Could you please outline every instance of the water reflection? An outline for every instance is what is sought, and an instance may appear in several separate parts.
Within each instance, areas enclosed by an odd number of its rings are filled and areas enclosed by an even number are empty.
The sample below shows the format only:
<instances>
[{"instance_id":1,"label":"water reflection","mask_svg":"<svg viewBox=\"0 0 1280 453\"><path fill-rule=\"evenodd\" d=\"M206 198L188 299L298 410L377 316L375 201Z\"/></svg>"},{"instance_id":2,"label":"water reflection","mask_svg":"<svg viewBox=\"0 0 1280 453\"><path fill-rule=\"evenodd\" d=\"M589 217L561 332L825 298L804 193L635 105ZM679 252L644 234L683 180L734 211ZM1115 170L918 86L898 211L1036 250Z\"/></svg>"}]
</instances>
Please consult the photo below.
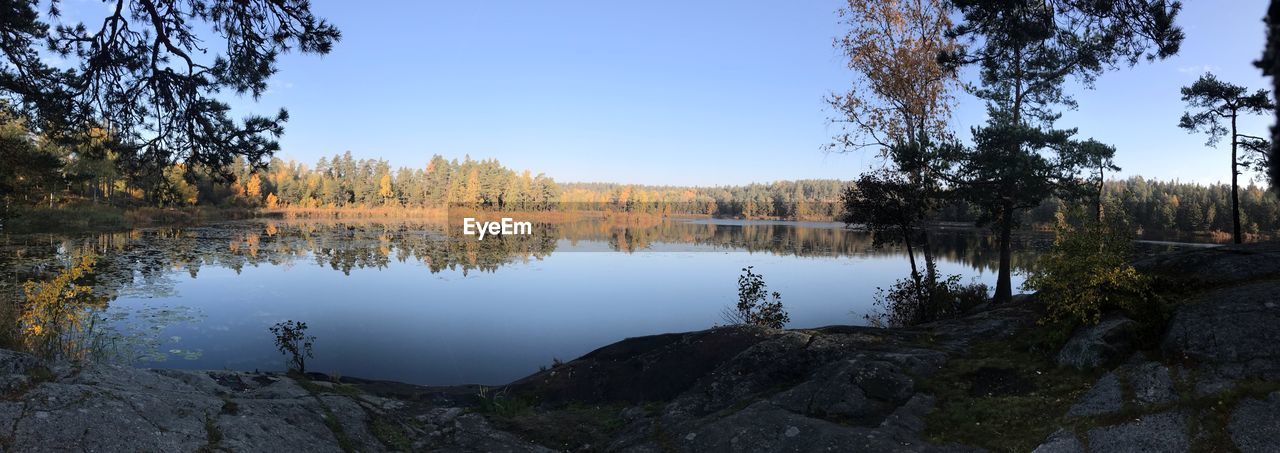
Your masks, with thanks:
<instances>
[{"instance_id":1,"label":"water reflection","mask_svg":"<svg viewBox=\"0 0 1280 453\"><path fill-rule=\"evenodd\" d=\"M859 323L875 289L907 274L907 265L899 249L873 247L870 235L829 224L711 221L665 221L651 218L592 218L536 224L529 236L462 237L450 226L436 222L310 221L261 220L72 237L49 235L0 236L0 287L9 301L20 299L22 281L48 279L86 253L97 257L91 277L97 316L117 329L116 339L131 345L127 355L141 365L186 368L281 369L281 358L273 349L267 326L286 319L307 320L317 338L315 370L432 384L476 382L496 385L532 371L556 358L568 359L628 336L706 328L718 322L721 309L734 301L738 269L753 264L785 297L795 327ZM994 281L996 247L991 236L968 230L938 230L931 237L943 271ZM1026 236L1018 244L1013 266L1021 271L1033 263L1036 249L1050 241L1046 236Z\"/></svg>"}]
</instances>

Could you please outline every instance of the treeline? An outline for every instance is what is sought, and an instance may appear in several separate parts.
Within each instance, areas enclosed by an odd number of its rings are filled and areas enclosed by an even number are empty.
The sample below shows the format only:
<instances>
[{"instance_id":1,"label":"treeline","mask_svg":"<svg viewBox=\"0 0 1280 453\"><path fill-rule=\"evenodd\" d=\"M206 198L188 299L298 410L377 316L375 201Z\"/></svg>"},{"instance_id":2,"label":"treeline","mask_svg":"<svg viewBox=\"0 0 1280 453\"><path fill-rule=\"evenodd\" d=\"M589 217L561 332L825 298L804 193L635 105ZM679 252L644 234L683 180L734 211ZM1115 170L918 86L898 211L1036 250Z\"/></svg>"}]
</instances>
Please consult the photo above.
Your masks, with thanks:
<instances>
[{"instance_id":1,"label":"treeline","mask_svg":"<svg viewBox=\"0 0 1280 453\"><path fill-rule=\"evenodd\" d=\"M264 170L255 172L245 167L236 171L236 180L229 186L232 191L219 199L244 200L253 205L269 208L298 207L308 208L387 207L436 208L459 205L480 208L519 210L603 211L674 215L706 215L723 217L798 219L833 219L844 182L836 180L805 180L718 187L691 187L628 185L611 183L579 183L559 184L543 174L532 175L529 171L516 172L503 166L496 160L448 159L435 155L425 168L402 167L394 170L384 159L355 159L348 153L321 159L312 167L292 161L272 160Z\"/></svg>"},{"instance_id":2,"label":"treeline","mask_svg":"<svg viewBox=\"0 0 1280 453\"><path fill-rule=\"evenodd\" d=\"M233 194L243 194L256 206L275 208L292 206L310 208L389 207L442 208L452 204L512 210L553 210L559 201L561 189L552 179L542 174L533 175L528 171L518 172L504 167L496 160L474 160L470 158L448 160L436 154L424 168L403 167L393 170L387 161L379 159L354 159L350 152L328 158L322 158L312 167L292 161L272 159L264 170L241 169L231 187Z\"/></svg>"},{"instance_id":3,"label":"treeline","mask_svg":"<svg viewBox=\"0 0 1280 453\"><path fill-rule=\"evenodd\" d=\"M1231 206L1231 186L1227 184L1204 185L1171 181L1149 180L1137 176L1122 180L1109 180L1104 185L1105 203L1109 208L1129 218L1139 234L1198 233L1229 233L1232 229ZM1280 202L1275 193L1253 184L1240 189L1241 226L1244 233L1273 235L1280 231ZM1028 220L1033 223L1053 224L1056 213L1069 210L1069 206L1059 199L1050 199L1027 213Z\"/></svg>"},{"instance_id":4,"label":"treeline","mask_svg":"<svg viewBox=\"0 0 1280 453\"><path fill-rule=\"evenodd\" d=\"M103 132L95 131L75 145L46 140L29 132L20 120L10 116L0 118L0 199L6 206L55 206L88 203L122 206L200 206L277 209L298 208L443 208L452 204L507 210L580 210L766 219L831 220L840 216L840 196L847 182L836 180L804 180L715 187L650 186L609 183L558 183L546 175L508 169L495 160L451 159L435 155L425 167L393 167L383 159L355 159L350 152L319 159L314 166L275 158L259 169L240 159L232 161L225 181L208 176L211 172L174 165L159 168L135 167L116 159ZM1106 204L1130 217L1140 233L1230 232L1230 186L1158 181L1135 177L1105 183ZM1241 191L1242 228L1249 234L1273 234L1280 230L1280 203L1275 194L1252 184ZM1052 198L1025 212L1024 225L1051 225L1057 213L1070 209L1062 200ZM934 221L974 222L978 211L960 199L937 208Z\"/></svg>"},{"instance_id":5,"label":"treeline","mask_svg":"<svg viewBox=\"0 0 1280 453\"><path fill-rule=\"evenodd\" d=\"M764 218L800 220L833 220L838 214L840 194L847 183L839 180L797 180L766 183L756 183L740 186L697 187L629 185L610 183L573 183L563 185L562 201L572 209L617 211L760 219Z\"/></svg>"}]
</instances>

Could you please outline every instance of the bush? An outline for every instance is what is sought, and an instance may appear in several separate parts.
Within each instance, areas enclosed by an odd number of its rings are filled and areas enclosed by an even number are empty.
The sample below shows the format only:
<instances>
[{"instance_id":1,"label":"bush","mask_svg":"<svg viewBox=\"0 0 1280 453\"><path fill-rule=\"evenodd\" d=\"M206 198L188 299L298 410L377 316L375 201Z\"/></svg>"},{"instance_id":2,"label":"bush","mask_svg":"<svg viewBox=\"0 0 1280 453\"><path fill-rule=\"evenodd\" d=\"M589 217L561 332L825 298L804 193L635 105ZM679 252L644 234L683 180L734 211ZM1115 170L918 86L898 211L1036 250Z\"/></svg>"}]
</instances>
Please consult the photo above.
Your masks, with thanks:
<instances>
[{"instance_id":1,"label":"bush","mask_svg":"<svg viewBox=\"0 0 1280 453\"><path fill-rule=\"evenodd\" d=\"M84 253L70 260L69 265L47 280L25 282L23 286L24 299L16 312L7 314L16 314L17 338L5 339L40 357L82 360L107 357L110 337L98 327L102 320L99 313L106 305L106 298L93 294L92 281L97 257L90 253Z\"/></svg>"},{"instance_id":2,"label":"bush","mask_svg":"<svg viewBox=\"0 0 1280 453\"><path fill-rule=\"evenodd\" d=\"M739 300L736 306L725 310L724 315L725 321L730 324L737 324L754 325L774 329L782 329L790 319L782 304L779 292L769 293L762 275L753 273L752 266L741 269L745 273L738 278L738 294Z\"/></svg>"},{"instance_id":3,"label":"bush","mask_svg":"<svg viewBox=\"0 0 1280 453\"><path fill-rule=\"evenodd\" d=\"M1037 297L1046 302L1048 309L1047 317L1042 323L1060 323L1069 328L1081 324L1096 324L1105 310L1122 309L1141 322L1150 317L1149 310L1151 300L1149 279L1138 272L1128 261L1133 252L1133 236L1124 220L1117 217L1109 222L1083 221L1074 226L1059 213L1054 244L1048 252L1040 258L1037 270L1033 271L1023 286L1037 292Z\"/></svg>"},{"instance_id":4,"label":"bush","mask_svg":"<svg viewBox=\"0 0 1280 453\"><path fill-rule=\"evenodd\" d=\"M877 288L874 305L875 309L864 317L870 325L878 327L901 327L921 324L939 320L956 318L988 300L989 288L981 283L960 284L960 275L952 275L943 280L937 280L936 273L928 272L934 278L922 278L918 286L914 278L904 278L897 281L887 289Z\"/></svg>"},{"instance_id":5,"label":"bush","mask_svg":"<svg viewBox=\"0 0 1280 453\"><path fill-rule=\"evenodd\" d=\"M275 336L275 344L281 353L290 355L288 366L289 371L294 371L300 373L305 373L305 359L313 357L312 348L315 337L306 335L307 326L306 322L297 322L289 320L275 324L270 329Z\"/></svg>"}]
</instances>

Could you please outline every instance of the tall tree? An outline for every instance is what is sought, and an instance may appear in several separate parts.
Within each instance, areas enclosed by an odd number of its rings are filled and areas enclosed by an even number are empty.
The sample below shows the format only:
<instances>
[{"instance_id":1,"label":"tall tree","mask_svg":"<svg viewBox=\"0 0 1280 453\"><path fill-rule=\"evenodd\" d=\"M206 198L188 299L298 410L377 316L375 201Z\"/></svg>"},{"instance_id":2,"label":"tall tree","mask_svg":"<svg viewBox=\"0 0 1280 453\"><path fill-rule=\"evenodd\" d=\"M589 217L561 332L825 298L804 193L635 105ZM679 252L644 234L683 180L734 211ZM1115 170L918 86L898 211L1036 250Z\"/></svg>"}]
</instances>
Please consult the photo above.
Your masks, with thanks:
<instances>
[{"instance_id":1,"label":"tall tree","mask_svg":"<svg viewBox=\"0 0 1280 453\"><path fill-rule=\"evenodd\" d=\"M926 278L933 283L935 270L927 233L919 225L929 214L939 187L932 169L936 168L936 144L950 139L948 123L958 83L956 75L938 63L938 54L955 51L955 42L945 34L952 25L946 5L942 0L850 0L839 12L841 22L850 29L834 43L842 52L855 76L850 91L829 96L828 102L837 115L829 121L841 128L827 150L849 152L871 147L878 150L886 162L887 171L876 175L866 174L844 193L844 201L849 210L845 220L850 223L862 224L882 235L895 235L907 248L912 280L919 291L922 277L915 261L914 247L920 246L925 260ZM913 206L908 212L895 212L894 208L901 204ZM893 194L892 198L881 198L867 194ZM875 203L884 203L879 209L869 205Z\"/></svg>"},{"instance_id":2,"label":"tall tree","mask_svg":"<svg viewBox=\"0 0 1280 453\"><path fill-rule=\"evenodd\" d=\"M848 0L847 5L838 12L841 22L849 28L845 35L836 39L835 46L843 53L854 76L851 89L828 97L828 103L838 115L829 121L841 128L827 149L835 151L852 151L871 146L888 153L895 145L906 145L944 138L958 83L956 75L938 63L938 54L955 51L955 41L947 37L946 32L952 25L943 0Z\"/></svg>"},{"instance_id":3,"label":"tall tree","mask_svg":"<svg viewBox=\"0 0 1280 453\"><path fill-rule=\"evenodd\" d=\"M103 125L118 142L121 162L135 169L148 168L154 172L178 160L220 173L238 156L258 165L278 149L277 140L288 117L283 108L274 117L250 116L238 122L231 118L229 105L217 98L219 92L232 91L257 97L267 90L267 81L276 71L277 57L293 50L315 54L327 54L341 35L334 26L312 14L309 0L108 0L109 11L104 19L87 23L63 23L59 0L0 0L0 97L7 101L4 106L32 119L32 129L50 137L76 136L81 129ZM207 42L226 43L225 53L208 52ZM67 62L52 68L46 53L50 50ZM202 30L211 30L214 36L202 36Z\"/></svg>"},{"instance_id":4,"label":"tall tree","mask_svg":"<svg viewBox=\"0 0 1280 453\"><path fill-rule=\"evenodd\" d=\"M1258 115L1269 114L1276 108L1268 90L1258 90L1251 93L1244 87L1221 81L1208 72L1191 85L1181 89L1182 99L1191 109L1180 118L1179 127L1194 132L1202 132L1208 135L1206 146L1215 146L1224 136L1231 139L1231 199L1234 243L1242 243L1238 180L1241 162L1239 147L1254 154L1252 162L1265 171L1265 155L1270 149L1270 141L1261 137L1239 133L1237 122L1240 115Z\"/></svg>"},{"instance_id":5,"label":"tall tree","mask_svg":"<svg viewBox=\"0 0 1280 453\"><path fill-rule=\"evenodd\" d=\"M1076 184L1081 159L1069 155L1081 149L1071 138L1075 130L1054 129L1058 108L1074 108L1075 102L1062 88L1068 78L1074 78L1087 88L1107 69L1122 64L1167 57L1177 52L1184 34L1173 22L1182 4L1163 0L952 0L962 19L950 32L964 45L940 58L949 66L978 65L981 85L973 93L987 102L989 117L987 124L974 130L974 147L958 156L954 181L965 186L971 199L984 213L982 219L993 224L999 233L1000 263L995 296L997 303L1011 300L1011 233L1022 211L1061 191L1065 184Z\"/></svg>"}]
</instances>

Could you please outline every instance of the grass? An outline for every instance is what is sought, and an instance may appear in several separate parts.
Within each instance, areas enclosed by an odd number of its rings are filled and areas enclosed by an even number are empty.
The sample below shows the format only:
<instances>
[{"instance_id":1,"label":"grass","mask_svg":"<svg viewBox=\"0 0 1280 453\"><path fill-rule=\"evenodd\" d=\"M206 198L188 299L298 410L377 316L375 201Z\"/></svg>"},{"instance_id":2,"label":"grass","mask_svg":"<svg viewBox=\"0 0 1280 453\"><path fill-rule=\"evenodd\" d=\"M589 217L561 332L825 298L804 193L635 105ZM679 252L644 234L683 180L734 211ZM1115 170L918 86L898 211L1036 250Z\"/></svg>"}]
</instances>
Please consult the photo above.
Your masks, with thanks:
<instances>
[{"instance_id":1,"label":"grass","mask_svg":"<svg viewBox=\"0 0 1280 453\"><path fill-rule=\"evenodd\" d=\"M5 232L22 233L117 231L132 228L173 225L191 225L206 221L249 218L255 216L255 211L241 208L189 207L175 208L139 207L127 208L84 202L77 202L51 208L43 206L14 208L4 220Z\"/></svg>"},{"instance_id":2,"label":"grass","mask_svg":"<svg viewBox=\"0 0 1280 453\"><path fill-rule=\"evenodd\" d=\"M335 437L340 448L345 452L352 452L357 451L351 440L346 434L340 422L329 407L321 401L320 404L323 409L323 419L326 425Z\"/></svg>"},{"instance_id":3,"label":"grass","mask_svg":"<svg viewBox=\"0 0 1280 453\"><path fill-rule=\"evenodd\" d=\"M515 414L501 415L489 414L488 418L496 428L510 432L537 444L559 451L580 451L586 449L597 450L608 444L612 438L625 424L620 415L623 405L571 405L565 407L549 410L531 410Z\"/></svg>"},{"instance_id":4,"label":"grass","mask_svg":"<svg viewBox=\"0 0 1280 453\"><path fill-rule=\"evenodd\" d=\"M413 447L412 443L404 429L400 424L385 417L373 415L370 424L370 428L374 436L385 445L390 448L397 451L412 451Z\"/></svg>"},{"instance_id":5,"label":"grass","mask_svg":"<svg viewBox=\"0 0 1280 453\"><path fill-rule=\"evenodd\" d=\"M934 394L937 399L937 408L927 416L926 437L933 442L973 445L996 451L1031 451L1056 430L1068 408L1096 382L1097 374L1057 368L1051 352L1057 349L1045 347L1047 330L1034 327L1010 340L975 344L966 355L954 358L935 374L921 383L922 392Z\"/></svg>"},{"instance_id":6,"label":"grass","mask_svg":"<svg viewBox=\"0 0 1280 453\"><path fill-rule=\"evenodd\" d=\"M212 452L219 451L220 444L223 438L223 435L219 428L217 427L213 417L206 417L204 423L204 427L207 437L207 444L203 446L197 451L204 452Z\"/></svg>"},{"instance_id":7,"label":"grass","mask_svg":"<svg viewBox=\"0 0 1280 453\"><path fill-rule=\"evenodd\" d=\"M500 417L512 417L526 414L532 411L533 405L529 399L518 395L511 394L506 387L496 390L486 387L481 387L478 394L479 402L476 411L487 416Z\"/></svg>"}]
</instances>

